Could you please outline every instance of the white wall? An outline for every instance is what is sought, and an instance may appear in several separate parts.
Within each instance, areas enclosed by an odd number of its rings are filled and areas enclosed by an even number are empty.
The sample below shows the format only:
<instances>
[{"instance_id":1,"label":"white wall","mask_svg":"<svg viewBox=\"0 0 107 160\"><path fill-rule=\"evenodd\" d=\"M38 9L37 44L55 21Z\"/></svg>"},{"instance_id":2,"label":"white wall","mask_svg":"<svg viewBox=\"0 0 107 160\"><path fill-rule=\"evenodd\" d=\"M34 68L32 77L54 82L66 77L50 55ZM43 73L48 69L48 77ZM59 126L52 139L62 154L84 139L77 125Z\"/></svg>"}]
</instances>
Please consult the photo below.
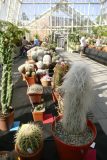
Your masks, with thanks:
<instances>
[{"instance_id":1,"label":"white wall","mask_svg":"<svg viewBox=\"0 0 107 160\"><path fill-rule=\"evenodd\" d=\"M0 1L0 19L5 20L7 20L8 12L10 0L3 0L5 1L1 0Z\"/></svg>"}]
</instances>

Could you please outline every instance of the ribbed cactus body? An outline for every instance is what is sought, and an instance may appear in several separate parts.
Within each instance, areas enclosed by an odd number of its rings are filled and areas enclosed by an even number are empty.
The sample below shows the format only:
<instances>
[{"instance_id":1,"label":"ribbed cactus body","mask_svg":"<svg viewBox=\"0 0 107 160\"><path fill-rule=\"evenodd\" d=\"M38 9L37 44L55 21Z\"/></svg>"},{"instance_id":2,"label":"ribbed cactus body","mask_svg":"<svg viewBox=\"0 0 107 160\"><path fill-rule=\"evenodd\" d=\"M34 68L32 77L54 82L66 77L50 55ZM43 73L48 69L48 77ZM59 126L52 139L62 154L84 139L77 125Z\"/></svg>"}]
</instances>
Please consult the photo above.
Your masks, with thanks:
<instances>
[{"instance_id":1,"label":"ribbed cactus body","mask_svg":"<svg viewBox=\"0 0 107 160\"><path fill-rule=\"evenodd\" d=\"M23 124L19 130L16 134L15 139L16 144L21 153L26 154L32 153L37 151L41 145L42 143L42 135L41 131L38 126L35 125L31 123L27 123L29 124Z\"/></svg>"},{"instance_id":2,"label":"ribbed cactus body","mask_svg":"<svg viewBox=\"0 0 107 160\"><path fill-rule=\"evenodd\" d=\"M0 41L0 45L1 51L0 49L2 56L3 64L2 77L1 86L2 88L1 93L1 97L2 113L4 114L8 113L11 101L12 95L12 72L11 74L12 66L12 58L13 46L12 48L11 44L8 43L8 45L6 48L7 43L6 45L5 41L2 40L3 37L1 37Z\"/></svg>"},{"instance_id":3,"label":"ribbed cactus body","mask_svg":"<svg viewBox=\"0 0 107 160\"><path fill-rule=\"evenodd\" d=\"M5 65L7 64L3 65L2 77L1 86L2 87L1 94L1 98L2 112L3 114L7 113L8 108L7 107L6 97L7 93L7 84L8 76L7 65Z\"/></svg>"},{"instance_id":4,"label":"ribbed cactus body","mask_svg":"<svg viewBox=\"0 0 107 160\"><path fill-rule=\"evenodd\" d=\"M2 113L7 113L9 112L12 96L12 59L13 61L12 56L13 52L14 54L15 45L16 47L19 43L22 37L23 35L24 37L26 30L28 33L28 30L19 28L15 25L9 22L8 22L1 20L0 23L0 57L2 61L3 67L2 77L1 86L2 86L1 97Z\"/></svg>"}]
</instances>

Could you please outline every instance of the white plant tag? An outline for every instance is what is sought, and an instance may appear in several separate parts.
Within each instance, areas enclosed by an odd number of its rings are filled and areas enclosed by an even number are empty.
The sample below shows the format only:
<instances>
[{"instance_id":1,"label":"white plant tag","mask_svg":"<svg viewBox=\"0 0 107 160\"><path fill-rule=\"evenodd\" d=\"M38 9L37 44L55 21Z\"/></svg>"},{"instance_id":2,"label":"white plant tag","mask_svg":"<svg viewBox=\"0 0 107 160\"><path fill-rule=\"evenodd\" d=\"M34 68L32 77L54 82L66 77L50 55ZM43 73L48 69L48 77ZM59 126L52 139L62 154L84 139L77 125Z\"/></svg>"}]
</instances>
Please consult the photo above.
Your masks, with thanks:
<instances>
[{"instance_id":1,"label":"white plant tag","mask_svg":"<svg viewBox=\"0 0 107 160\"><path fill-rule=\"evenodd\" d=\"M28 148L27 151L29 153L33 153L32 149L30 148Z\"/></svg>"},{"instance_id":2,"label":"white plant tag","mask_svg":"<svg viewBox=\"0 0 107 160\"><path fill-rule=\"evenodd\" d=\"M93 142L90 146L91 148L95 148L95 142Z\"/></svg>"}]
</instances>

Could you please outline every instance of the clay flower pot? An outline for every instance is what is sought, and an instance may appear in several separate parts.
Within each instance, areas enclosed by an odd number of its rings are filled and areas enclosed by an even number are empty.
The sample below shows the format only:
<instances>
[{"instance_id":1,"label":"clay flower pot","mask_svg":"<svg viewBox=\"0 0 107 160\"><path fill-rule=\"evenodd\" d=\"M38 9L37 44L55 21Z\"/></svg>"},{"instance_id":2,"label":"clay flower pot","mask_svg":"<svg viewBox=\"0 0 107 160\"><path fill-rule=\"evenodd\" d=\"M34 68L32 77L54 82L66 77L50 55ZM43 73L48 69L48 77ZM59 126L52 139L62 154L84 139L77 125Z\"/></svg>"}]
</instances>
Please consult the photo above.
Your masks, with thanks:
<instances>
[{"instance_id":1,"label":"clay flower pot","mask_svg":"<svg viewBox=\"0 0 107 160\"><path fill-rule=\"evenodd\" d=\"M95 125L89 120L87 121L87 125L90 129L91 130L93 135L93 139L87 144L81 145L82 146L70 145L66 144L61 140L54 134L54 130L56 121L58 121L63 117L61 116L60 116L56 118L52 124L52 134L55 141L58 152L60 159L61 160L83 160L87 153L89 149L91 144L92 144L96 137L97 132L96 129Z\"/></svg>"},{"instance_id":2,"label":"clay flower pot","mask_svg":"<svg viewBox=\"0 0 107 160\"><path fill-rule=\"evenodd\" d=\"M29 77L25 76L25 79L28 86L30 86L36 83L36 76L33 76Z\"/></svg>"},{"instance_id":3,"label":"clay flower pot","mask_svg":"<svg viewBox=\"0 0 107 160\"><path fill-rule=\"evenodd\" d=\"M11 110L8 114L4 115L1 114L0 117L0 130L5 131L9 130L12 126L14 121L14 110Z\"/></svg>"},{"instance_id":4,"label":"clay flower pot","mask_svg":"<svg viewBox=\"0 0 107 160\"><path fill-rule=\"evenodd\" d=\"M27 154L25 155L20 152L17 145L15 145L15 150L18 155L20 159L21 160L40 160L41 158L41 157L43 150L43 143L40 148L39 147L38 151L34 152L35 153Z\"/></svg>"},{"instance_id":5,"label":"clay flower pot","mask_svg":"<svg viewBox=\"0 0 107 160\"><path fill-rule=\"evenodd\" d=\"M43 121L43 117L45 110L45 108L43 108L43 109L39 111L40 110L34 111L32 113L34 122L35 121Z\"/></svg>"},{"instance_id":6,"label":"clay flower pot","mask_svg":"<svg viewBox=\"0 0 107 160\"><path fill-rule=\"evenodd\" d=\"M36 94L28 94L30 101L34 104L40 104L42 100L42 95L44 94L40 94L34 93Z\"/></svg>"}]
</instances>

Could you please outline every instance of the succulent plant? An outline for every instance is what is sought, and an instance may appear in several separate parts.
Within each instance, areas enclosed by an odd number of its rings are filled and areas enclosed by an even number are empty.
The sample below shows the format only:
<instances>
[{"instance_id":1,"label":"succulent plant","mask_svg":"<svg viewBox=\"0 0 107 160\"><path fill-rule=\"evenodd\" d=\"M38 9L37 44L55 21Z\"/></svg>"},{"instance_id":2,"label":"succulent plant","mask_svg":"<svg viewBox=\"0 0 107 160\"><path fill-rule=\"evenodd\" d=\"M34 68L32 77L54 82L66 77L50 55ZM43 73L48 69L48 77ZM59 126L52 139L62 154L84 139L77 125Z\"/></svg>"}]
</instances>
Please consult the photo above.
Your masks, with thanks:
<instances>
[{"instance_id":1,"label":"succulent plant","mask_svg":"<svg viewBox=\"0 0 107 160\"><path fill-rule=\"evenodd\" d=\"M21 73L25 73L25 64L23 64L18 67L18 71Z\"/></svg>"},{"instance_id":2,"label":"succulent plant","mask_svg":"<svg viewBox=\"0 0 107 160\"><path fill-rule=\"evenodd\" d=\"M78 134L83 132L86 126L87 117L87 113L91 105L93 93L92 87L93 85L93 80L92 80L90 71L87 65L81 62L75 62L70 69L66 75L63 83L61 87L64 92L64 98L63 96L64 106L63 121L62 121L64 129L70 133L74 134Z\"/></svg>"},{"instance_id":3,"label":"succulent plant","mask_svg":"<svg viewBox=\"0 0 107 160\"><path fill-rule=\"evenodd\" d=\"M62 84L63 80L63 78L67 72L69 68L69 65L67 64L59 64L61 63L57 64L56 65L54 69L53 80L53 81L55 88L56 88Z\"/></svg>"},{"instance_id":4,"label":"succulent plant","mask_svg":"<svg viewBox=\"0 0 107 160\"><path fill-rule=\"evenodd\" d=\"M6 114L10 111L10 107L12 98L12 85L13 87L12 80L12 67L13 55L15 47L16 46L18 41L21 37L22 33L21 29L20 29L16 26L9 22L4 21L0 21L0 55L2 59L3 68L2 71L1 89L1 102L2 110L2 114Z\"/></svg>"},{"instance_id":5,"label":"succulent plant","mask_svg":"<svg viewBox=\"0 0 107 160\"><path fill-rule=\"evenodd\" d=\"M30 154L37 151L41 146L43 142L42 133L39 127L36 125L32 123L27 123L29 124L24 124L20 127L15 136L15 143L19 151L23 154Z\"/></svg>"},{"instance_id":6,"label":"succulent plant","mask_svg":"<svg viewBox=\"0 0 107 160\"><path fill-rule=\"evenodd\" d=\"M31 85L29 88L28 86L28 90L27 93L30 94L36 94L34 93L39 94L43 94L43 89L42 85L36 84Z\"/></svg>"}]
</instances>

